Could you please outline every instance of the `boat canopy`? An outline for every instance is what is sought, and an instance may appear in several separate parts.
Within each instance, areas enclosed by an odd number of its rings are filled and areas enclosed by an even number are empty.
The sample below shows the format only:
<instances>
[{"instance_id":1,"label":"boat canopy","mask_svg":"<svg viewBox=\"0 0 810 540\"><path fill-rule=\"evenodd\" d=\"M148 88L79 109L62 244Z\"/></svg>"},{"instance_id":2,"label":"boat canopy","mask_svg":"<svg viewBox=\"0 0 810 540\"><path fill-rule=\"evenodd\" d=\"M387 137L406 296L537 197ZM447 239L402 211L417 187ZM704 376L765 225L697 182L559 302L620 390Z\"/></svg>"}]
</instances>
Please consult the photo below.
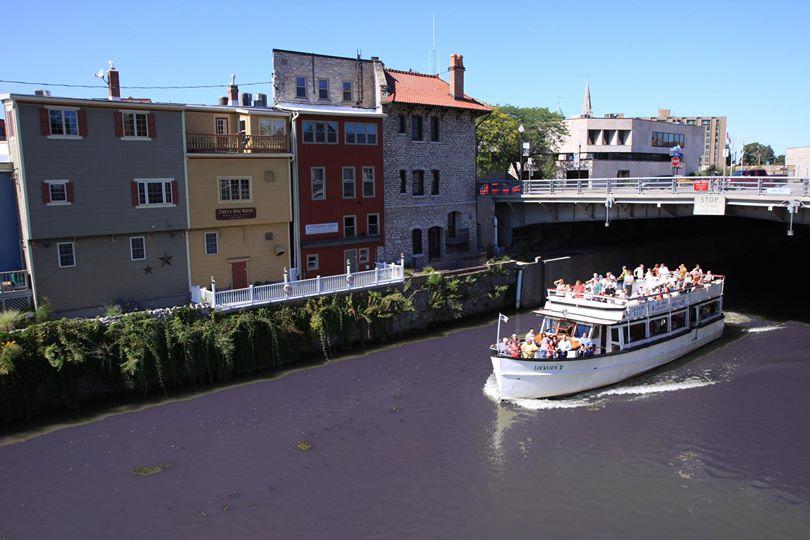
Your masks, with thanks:
<instances>
[{"instance_id":1,"label":"boat canopy","mask_svg":"<svg viewBox=\"0 0 810 540\"><path fill-rule=\"evenodd\" d=\"M535 314L562 319L569 319L578 322L582 322L592 324L610 325L615 324L621 321L623 317L623 312L619 312L615 314L610 312L600 313L601 317L596 316L589 314L582 313L582 310L572 309L565 309L561 310L549 309L548 305L544 308L533 311Z\"/></svg>"}]
</instances>

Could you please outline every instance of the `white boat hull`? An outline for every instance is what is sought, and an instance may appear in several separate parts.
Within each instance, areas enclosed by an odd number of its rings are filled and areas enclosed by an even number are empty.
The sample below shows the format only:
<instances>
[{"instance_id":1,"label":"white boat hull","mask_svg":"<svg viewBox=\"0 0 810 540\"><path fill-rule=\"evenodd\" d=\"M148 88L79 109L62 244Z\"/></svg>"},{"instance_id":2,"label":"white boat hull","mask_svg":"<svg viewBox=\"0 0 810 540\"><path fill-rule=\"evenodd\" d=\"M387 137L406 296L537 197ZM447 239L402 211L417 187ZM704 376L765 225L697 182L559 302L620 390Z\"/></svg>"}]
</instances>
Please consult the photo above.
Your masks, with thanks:
<instances>
[{"instance_id":1,"label":"white boat hull","mask_svg":"<svg viewBox=\"0 0 810 540\"><path fill-rule=\"evenodd\" d=\"M494 371L501 399L542 398L568 395L614 384L663 365L683 356L719 338L724 328L724 319L720 319L678 336L634 350L580 359L556 360L524 360L491 356Z\"/></svg>"}]
</instances>

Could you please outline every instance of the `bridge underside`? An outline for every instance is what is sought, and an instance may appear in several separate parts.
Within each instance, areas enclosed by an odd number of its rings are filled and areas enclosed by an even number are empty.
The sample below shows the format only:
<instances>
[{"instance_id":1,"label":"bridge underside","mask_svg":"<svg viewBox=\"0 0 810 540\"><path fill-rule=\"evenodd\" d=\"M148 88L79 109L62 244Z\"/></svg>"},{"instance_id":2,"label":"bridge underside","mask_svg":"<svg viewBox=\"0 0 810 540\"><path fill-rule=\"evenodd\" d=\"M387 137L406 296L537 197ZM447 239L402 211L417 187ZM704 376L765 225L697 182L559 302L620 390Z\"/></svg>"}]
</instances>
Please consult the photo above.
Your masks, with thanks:
<instances>
[{"instance_id":1,"label":"bridge underside","mask_svg":"<svg viewBox=\"0 0 810 540\"><path fill-rule=\"evenodd\" d=\"M513 201L495 201L495 212L498 219L500 237L503 245L510 245L512 240L512 230L521 227L546 224L596 221L606 223L618 220L635 220L694 217L694 204L661 201L653 203L623 200L616 198L611 208L605 207L605 200L585 202ZM786 206L779 205L769 206L727 203L725 212L725 216L773 221L784 223L787 232L790 222L790 215ZM794 213L793 220L794 225L810 225L810 208Z\"/></svg>"}]
</instances>

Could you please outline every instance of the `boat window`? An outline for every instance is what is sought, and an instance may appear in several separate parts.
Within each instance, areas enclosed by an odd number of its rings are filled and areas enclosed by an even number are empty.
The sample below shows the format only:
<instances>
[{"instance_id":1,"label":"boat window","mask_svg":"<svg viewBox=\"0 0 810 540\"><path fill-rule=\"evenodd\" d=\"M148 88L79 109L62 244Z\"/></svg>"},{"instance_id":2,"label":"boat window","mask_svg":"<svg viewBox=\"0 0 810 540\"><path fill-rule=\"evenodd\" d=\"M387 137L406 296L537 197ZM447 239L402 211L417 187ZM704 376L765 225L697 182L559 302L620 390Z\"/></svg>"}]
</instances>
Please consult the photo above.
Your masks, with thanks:
<instances>
[{"instance_id":1,"label":"boat window","mask_svg":"<svg viewBox=\"0 0 810 540\"><path fill-rule=\"evenodd\" d=\"M650 328L649 329L650 336L658 336L667 333L667 316L661 317L649 320L649 324Z\"/></svg>"},{"instance_id":2,"label":"boat window","mask_svg":"<svg viewBox=\"0 0 810 540\"><path fill-rule=\"evenodd\" d=\"M629 335L630 337L629 342L635 342L640 341L646 339L646 322L640 322L629 325Z\"/></svg>"},{"instance_id":3,"label":"boat window","mask_svg":"<svg viewBox=\"0 0 810 540\"><path fill-rule=\"evenodd\" d=\"M619 345L620 339L619 335L620 327L614 326L612 327L611 328L611 341Z\"/></svg>"},{"instance_id":4,"label":"boat window","mask_svg":"<svg viewBox=\"0 0 810 540\"><path fill-rule=\"evenodd\" d=\"M582 337L584 333L584 335L591 337L591 330L592 326L586 324L578 323L576 326L576 337Z\"/></svg>"},{"instance_id":5,"label":"boat window","mask_svg":"<svg viewBox=\"0 0 810 540\"><path fill-rule=\"evenodd\" d=\"M686 311L681 311L679 312L674 312L671 317L671 327L673 331L686 327Z\"/></svg>"},{"instance_id":6,"label":"boat window","mask_svg":"<svg viewBox=\"0 0 810 540\"><path fill-rule=\"evenodd\" d=\"M701 320L711 317L719 312L719 302L715 301L700 306L700 316Z\"/></svg>"},{"instance_id":7,"label":"boat window","mask_svg":"<svg viewBox=\"0 0 810 540\"><path fill-rule=\"evenodd\" d=\"M696 306L695 306L691 308L691 321L693 326L699 323L698 313L700 309Z\"/></svg>"}]
</instances>

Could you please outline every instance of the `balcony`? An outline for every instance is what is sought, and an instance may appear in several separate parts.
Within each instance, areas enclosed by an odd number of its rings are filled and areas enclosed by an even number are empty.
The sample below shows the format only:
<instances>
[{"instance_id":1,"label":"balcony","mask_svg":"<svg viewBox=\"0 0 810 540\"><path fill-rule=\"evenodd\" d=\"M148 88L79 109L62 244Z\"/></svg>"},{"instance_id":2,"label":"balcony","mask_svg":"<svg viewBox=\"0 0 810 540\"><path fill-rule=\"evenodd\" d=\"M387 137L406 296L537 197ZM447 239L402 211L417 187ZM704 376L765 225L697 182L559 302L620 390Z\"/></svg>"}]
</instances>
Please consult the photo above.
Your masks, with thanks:
<instances>
[{"instance_id":1,"label":"balcony","mask_svg":"<svg viewBox=\"0 0 810 540\"><path fill-rule=\"evenodd\" d=\"M30 286L29 277L27 271L22 270L0 272L0 310L9 310L13 309L23 311L30 309L32 302L32 292Z\"/></svg>"},{"instance_id":2,"label":"balcony","mask_svg":"<svg viewBox=\"0 0 810 540\"><path fill-rule=\"evenodd\" d=\"M187 153L221 153L225 154L272 153L289 153L289 142L286 134L270 135L224 134L220 135L212 134L201 134L189 133L187 137Z\"/></svg>"}]
</instances>

